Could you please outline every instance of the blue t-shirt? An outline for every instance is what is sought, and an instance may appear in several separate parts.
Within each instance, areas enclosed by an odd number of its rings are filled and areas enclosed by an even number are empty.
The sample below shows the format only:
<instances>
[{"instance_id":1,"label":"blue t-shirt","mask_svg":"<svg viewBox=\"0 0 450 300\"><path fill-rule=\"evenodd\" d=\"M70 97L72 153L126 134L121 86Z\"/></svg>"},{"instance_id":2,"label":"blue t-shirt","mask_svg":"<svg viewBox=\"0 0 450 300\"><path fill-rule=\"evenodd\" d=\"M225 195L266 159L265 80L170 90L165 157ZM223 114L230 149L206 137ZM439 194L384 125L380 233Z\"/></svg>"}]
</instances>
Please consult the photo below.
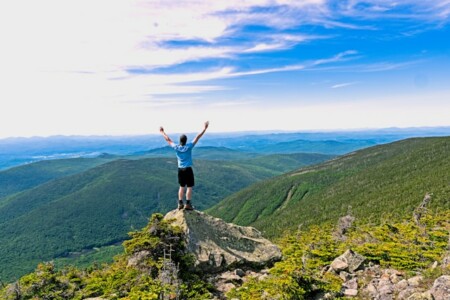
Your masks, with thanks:
<instances>
[{"instance_id":1,"label":"blue t-shirt","mask_svg":"<svg viewBox=\"0 0 450 300\"><path fill-rule=\"evenodd\" d=\"M178 161L178 168L185 168L190 167L193 165L192 158L192 150L195 144L191 143L187 143L185 146L173 144L172 147L176 152L176 154Z\"/></svg>"}]
</instances>

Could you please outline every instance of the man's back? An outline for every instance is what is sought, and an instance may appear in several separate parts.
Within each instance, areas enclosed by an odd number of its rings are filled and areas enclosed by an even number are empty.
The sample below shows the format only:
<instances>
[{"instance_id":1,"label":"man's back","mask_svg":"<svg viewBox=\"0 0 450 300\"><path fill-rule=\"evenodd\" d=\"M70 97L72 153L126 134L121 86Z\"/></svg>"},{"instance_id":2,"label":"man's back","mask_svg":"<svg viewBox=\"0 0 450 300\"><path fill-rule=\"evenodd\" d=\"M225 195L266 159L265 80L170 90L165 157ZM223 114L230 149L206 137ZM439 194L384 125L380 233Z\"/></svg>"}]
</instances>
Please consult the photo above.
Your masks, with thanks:
<instances>
[{"instance_id":1,"label":"man's back","mask_svg":"<svg viewBox=\"0 0 450 300\"><path fill-rule=\"evenodd\" d=\"M193 165L192 156L192 150L195 144L191 143L187 143L186 145L174 145L173 148L176 152L176 154L178 162L178 167L181 168L185 168L190 167Z\"/></svg>"}]
</instances>

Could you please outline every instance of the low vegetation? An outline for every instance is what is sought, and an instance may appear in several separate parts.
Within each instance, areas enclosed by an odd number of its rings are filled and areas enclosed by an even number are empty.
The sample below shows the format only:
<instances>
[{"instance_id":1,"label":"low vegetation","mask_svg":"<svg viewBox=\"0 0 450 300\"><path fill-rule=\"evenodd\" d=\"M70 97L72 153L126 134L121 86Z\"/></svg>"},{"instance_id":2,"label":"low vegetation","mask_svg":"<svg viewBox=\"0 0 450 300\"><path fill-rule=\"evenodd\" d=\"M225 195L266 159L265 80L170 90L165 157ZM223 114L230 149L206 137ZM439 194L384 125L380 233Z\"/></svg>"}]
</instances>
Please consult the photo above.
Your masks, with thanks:
<instances>
[{"instance_id":1,"label":"low vegetation","mask_svg":"<svg viewBox=\"0 0 450 300\"><path fill-rule=\"evenodd\" d=\"M419 225L411 218L400 220L396 222L386 221L379 225L355 223L346 232L346 240L336 239L333 233L337 227L330 223L312 227L285 236L277 240L283 252L283 260L277 263L270 269L267 278L263 280L249 280L240 287L229 292L227 298L249 299L309 299L320 293L329 293L335 295L335 299L345 299L338 295L343 280L333 273L323 272L324 268L347 249L351 249L365 256L368 263L378 264L387 268L394 268L411 276L419 272L431 280L443 274L450 274L450 269L430 269L434 261L441 261L448 248L450 224L450 209L439 213L424 213ZM20 299L82 299L90 297L102 297L108 299L160 299L164 295L171 299L211 299L214 290L193 268L189 253L185 252L180 229L163 220L161 214L154 214L149 224L140 231L130 233L131 239L124 243L124 252L116 257L112 264L81 269L69 267L59 270L51 263L41 263L34 272L7 286L0 290L0 297L5 300ZM173 269L167 274L169 261ZM169 260L167 253L172 253Z\"/></svg>"}]
</instances>

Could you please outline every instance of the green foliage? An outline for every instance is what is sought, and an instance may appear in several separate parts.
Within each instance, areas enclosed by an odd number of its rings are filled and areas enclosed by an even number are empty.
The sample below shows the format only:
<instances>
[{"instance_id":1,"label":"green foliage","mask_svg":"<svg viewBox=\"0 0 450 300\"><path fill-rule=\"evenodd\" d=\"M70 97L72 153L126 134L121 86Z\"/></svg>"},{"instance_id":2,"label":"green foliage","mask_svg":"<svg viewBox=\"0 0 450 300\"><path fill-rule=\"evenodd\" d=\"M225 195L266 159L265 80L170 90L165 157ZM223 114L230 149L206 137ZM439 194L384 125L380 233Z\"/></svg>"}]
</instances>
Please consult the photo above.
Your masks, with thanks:
<instances>
[{"instance_id":1,"label":"green foliage","mask_svg":"<svg viewBox=\"0 0 450 300\"><path fill-rule=\"evenodd\" d=\"M226 221L245 226L253 226L259 229L268 237L276 237L286 230L295 231L299 223L309 226L326 222L336 222L338 218L346 214L349 206L357 219L375 223L384 218L401 218L411 215L427 192L433 193L430 210L450 209L450 184L449 186L450 162L448 155L450 151L450 136L441 138L422 138L410 139L369 148L345 155L318 165L307 167L273 178L256 183L228 197L207 211L209 213Z\"/></svg>"},{"instance_id":2,"label":"green foliage","mask_svg":"<svg viewBox=\"0 0 450 300\"><path fill-rule=\"evenodd\" d=\"M441 261L448 246L450 223L450 210L426 214L421 221L421 226L416 225L412 220L403 220L376 225L370 224L359 224L353 227L348 233L348 238L344 241L337 241L333 236L334 227L330 223L319 226L314 225L306 230L284 236L279 242L283 252L283 260L275 264L266 280L250 280L241 287L232 291L228 294L228 298L249 299L311 299L318 294L330 293L341 299L339 294L343 280L331 272L323 272L324 268L347 249L351 249L367 257L367 262L373 262L388 268L393 268L411 273L420 271L431 282L445 272L440 268L432 269L428 267L435 261Z\"/></svg>"},{"instance_id":3,"label":"green foliage","mask_svg":"<svg viewBox=\"0 0 450 300\"><path fill-rule=\"evenodd\" d=\"M94 264L113 263L113 257L123 252L123 245L109 245L111 246L97 247L92 248L94 249L87 250L80 252L71 253L68 257L63 257L55 259L53 261L57 269L61 269L65 266L72 265L79 268L86 268Z\"/></svg>"},{"instance_id":4,"label":"green foliage","mask_svg":"<svg viewBox=\"0 0 450 300\"><path fill-rule=\"evenodd\" d=\"M388 223L376 226L366 224L357 226L358 229L349 233L348 238L341 248L351 248L365 256L370 260L380 264L385 267L390 267L401 270L407 270L414 271L424 269L435 261L440 261L448 245L448 234L450 227L450 211L446 211L424 216L422 220L423 224L421 227L410 220L400 223L392 224Z\"/></svg>"},{"instance_id":5,"label":"green foliage","mask_svg":"<svg viewBox=\"0 0 450 300\"><path fill-rule=\"evenodd\" d=\"M73 267L67 267L57 271L53 263L39 264L35 272L22 277L19 281L0 290L0 299L48 299L74 299L79 300L91 297L100 297L110 299L124 299L128 300L141 299L160 299L161 294L178 295L183 299L211 299L210 286L202 281L199 276L190 272L192 268L192 260L187 259L181 234L180 228L172 226L169 222L163 220L161 214L154 214L151 218L149 224L140 231L130 233L132 238L124 243L125 253L117 256L112 264L92 267L84 270L80 270ZM173 250L172 259L175 264L181 266L180 274L184 282L178 286L160 281L159 277L165 252L169 254L169 250ZM136 264L130 264L130 260L141 253L141 260Z\"/></svg>"},{"instance_id":6,"label":"green foliage","mask_svg":"<svg viewBox=\"0 0 450 300\"><path fill-rule=\"evenodd\" d=\"M240 287L229 292L226 298L251 299L311 299L320 294L329 293L342 300L340 293L343 280L333 273L323 271L333 260L347 249L351 249L365 256L368 262L378 263L387 268L392 268L409 273L421 272L429 282L447 271L429 268L432 262L441 260L447 251L450 226L450 209L436 213L425 212L417 225L412 219L399 220L398 222L386 221L381 224L357 224L349 229L343 242L334 238L335 226L328 222L319 226L313 225L303 231L299 230L293 234L287 233L278 241L283 253L283 259L272 267L266 279L250 279ZM153 214L148 225L141 230L129 234L133 237L124 243L124 253L116 257L114 263L100 267L96 266L82 271L71 266L58 271L52 263L40 264L35 272L22 277L19 281L0 290L1 299L29 299L84 299L90 297L101 297L109 299L158 299L162 294L176 296L182 299L211 299L213 287L202 280L202 274L193 273L193 260L186 253L180 228L172 226L171 222L164 220L161 214ZM162 269L164 252L168 253L172 249L172 260L179 268L180 284L160 282L159 276ZM142 254L139 263L130 264L130 260Z\"/></svg>"}]
</instances>

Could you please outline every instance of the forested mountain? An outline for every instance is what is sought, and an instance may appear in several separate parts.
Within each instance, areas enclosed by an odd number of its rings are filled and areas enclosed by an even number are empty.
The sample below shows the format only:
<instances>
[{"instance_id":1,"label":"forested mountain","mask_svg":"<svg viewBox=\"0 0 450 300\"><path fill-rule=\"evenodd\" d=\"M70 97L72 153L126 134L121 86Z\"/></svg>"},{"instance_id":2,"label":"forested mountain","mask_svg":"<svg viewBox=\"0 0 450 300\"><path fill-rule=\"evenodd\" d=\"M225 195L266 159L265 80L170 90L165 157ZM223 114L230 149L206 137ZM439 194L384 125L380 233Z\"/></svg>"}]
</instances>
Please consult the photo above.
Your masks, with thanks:
<instances>
[{"instance_id":1,"label":"forested mountain","mask_svg":"<svg viewBox=\"0 0 450 300\"><path fill-rule=\"evenodd\" d=\"M271 237L278 236L285 230L295 230L299 224L310 225L337 219L346 214L350 207L354 215L359 219L378 220L382 217L409 216L426 192L434 194L430 208L436 210L450 208L450 136L441 138L415 138L369 148L345 155L318 165L300 169L278 177L259 182L227 198L207 211L227 221L242 225L251 225L263 231Z\"/></svg>"},{"instance_id":2,"label":"forested mountain","mask_svg":"<svg viewBox=\"0 0 450 300\"><path fill-rule=\"evenodd\" d=\"M176 207L178 185L176 172L177 168L175 158L153 158L135 159L117 159L104 163L108 159L80 159L70 160L41 162L7 170L0 173L5 189L4 195L10 195L0 198L0 266L1 278L11 278L29 271L39 262L98 246L108 245L125 239L129 230L142 227L153 212L166 212ZM318 163L331 157L315 154L296 154L292 155L272 156L240 161L195 160L196 185L193 204L200 210L208 208L223 198L253 183L311 163Z\"/></svg>"},{"instance_id":3,"label":"forested mountain","mask_svg":"<svg viewBox=\"0 0 450 300\"><path fill-rule=\"evenodd\" d=\"M20 166L3 171L0 171L0 207L1 205L1 198L39 185L51 180L59 178L87 170L88 169L109 161L112 159L102 157L97 158L78 158L68 159L46 160Z\"/></svg>"}]
</instances>

